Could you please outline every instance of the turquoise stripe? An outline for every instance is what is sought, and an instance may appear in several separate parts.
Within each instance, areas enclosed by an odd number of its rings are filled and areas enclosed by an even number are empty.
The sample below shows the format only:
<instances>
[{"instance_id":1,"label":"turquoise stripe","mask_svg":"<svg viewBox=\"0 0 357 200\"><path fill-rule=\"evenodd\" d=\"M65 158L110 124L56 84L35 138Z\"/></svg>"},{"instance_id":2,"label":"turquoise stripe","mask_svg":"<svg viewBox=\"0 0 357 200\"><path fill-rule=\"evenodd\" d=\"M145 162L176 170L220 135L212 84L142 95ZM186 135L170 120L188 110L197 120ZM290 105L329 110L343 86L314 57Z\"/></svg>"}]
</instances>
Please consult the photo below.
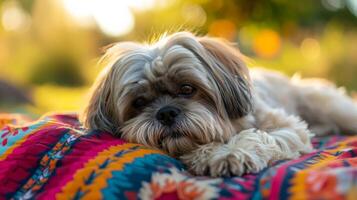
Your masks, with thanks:
<instances>
[{"instance_id":1,"label":"turquoise stripe","mask_svg":"<svg viewBox=\"0 0 357 200\"><path fill-rule=\"evenodd\" d=\"M27 128L29 129L25 130L25 131L20 128L16 128L17 131L18 129L18 132L14 137L13 133L9 133L9 130L5 128L5 129L0 130L0 156L2 156L6 151L23 138L27 135L32 133L33 132L41 126L42 126L46 123L49 123L45 121L39 121L39 122L28 127ZM7 140L6 146L2 144L6 141L3 140ZM3 138L2 136L7 133L9 134Z\"/></svg>"},{"instance_id":2,"label":"turquoise stripe","mask_svg":"<svg viewBox=\"0 0 357 200\"><path fill-rule=\"evenodd\" d=\"M107 187L101 190L102 194L105 199L127 199L126 192L138 193L141 187L143 182L150 182L153 173L160 171L164 171L168 172L171 167L176 167L179 171L183 169L182 164L178 161L170 157L164 155L158 154L149 154L142 157L135 158L133 162L125 164L123 170L112 171L112 177L107 180ZM92 183L95 184L95 179Z\"/></svg>"}]
</instances>

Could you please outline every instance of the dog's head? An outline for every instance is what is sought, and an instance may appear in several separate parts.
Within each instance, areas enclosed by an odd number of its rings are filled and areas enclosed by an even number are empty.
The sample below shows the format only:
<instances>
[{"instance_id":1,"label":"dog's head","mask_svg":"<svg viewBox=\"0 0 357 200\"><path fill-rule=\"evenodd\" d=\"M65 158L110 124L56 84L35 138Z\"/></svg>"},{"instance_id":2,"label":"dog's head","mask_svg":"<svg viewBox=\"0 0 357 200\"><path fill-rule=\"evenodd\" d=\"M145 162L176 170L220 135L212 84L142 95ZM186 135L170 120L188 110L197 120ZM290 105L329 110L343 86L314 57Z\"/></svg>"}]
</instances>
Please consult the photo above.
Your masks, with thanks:
<instances>
[{"instance_id":1,"label":"dog's head","mask_svg":"<svg viewBox=\"0 0 357 200\"><path fill-rule=\"evenodd\" d=\"M82 120L86 128L104 130L120 136L128 141L139 143L164 150L173 156L178 156L193 149L199 145L214 142L224 142L233 134L234 130L230 121L245 116L251 109L251 99L248 70L243 62L239 51L227 43L217 39L206 37L198 37L186 32L180 32L164 38L152 45L147 45L126 42L116 44L108 50L104 58L107 62L107 66L98 78L92 89L91 98L82 116Z\"/></svg>"}]
</instances>

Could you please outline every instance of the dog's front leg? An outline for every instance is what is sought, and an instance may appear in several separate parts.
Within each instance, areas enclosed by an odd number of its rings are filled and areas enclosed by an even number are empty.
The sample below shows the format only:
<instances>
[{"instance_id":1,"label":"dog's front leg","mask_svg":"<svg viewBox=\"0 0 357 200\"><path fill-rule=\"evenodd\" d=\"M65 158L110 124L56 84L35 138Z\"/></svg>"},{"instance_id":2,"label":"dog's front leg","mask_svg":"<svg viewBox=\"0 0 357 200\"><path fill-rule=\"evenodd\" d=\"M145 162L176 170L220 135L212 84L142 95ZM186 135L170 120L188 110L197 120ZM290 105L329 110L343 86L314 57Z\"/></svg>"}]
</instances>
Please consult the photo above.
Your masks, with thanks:
<instances>
[{"instance_id":1,"label":"dog's front leg","mask_svg":"<svg viewBox=\"0 0 357 200\"><path fill-rule=\"evenodd\" d=\"M181 157L181 159L188 167L191 172L198 175L208 175L216 177L225 176L241 175L245 173L258 172L273 162L282 159L291 159L296 158L302 154L307 153L313 150L310 140L311 135L305 123L295 116L287 115L284 111L276 109L267 109L255 109L260 113L255 113L256 122L258 129L250 129L242 131L229 139L227 143L212 143L200 146L195 150Z\"/></svg>"},{"instance_id":2,"label":"dog's front leg","mask_svg":"<svg viewBox=\"0 0 357 200\"><path fill-rule=\"evenodd\" d=\"M189 171L197 175L209 175L214 177L229 176L239 176L245 173L254 173L258 172L269 165L272 162L283 159L290 159L298 157L300 155L299 150L304 151L312 150L309 146L305 146L295 137L288 139L297 142L294 144L288 144L288 140L284 142L282 138L273 136L266 132L254 129L249 129L241 132L230 139L226 144L218 143L214 143L203 145L192 152L181 157L181 159L188 167ZM301 147L301 149L296 149Z\"/></svg>"},{"instance_id":3,"label":"dog's front leg","mask_svg":"<svg viewBox=\"0 0 357 200\"><path fill-rule=\"evenodd\" d=\"M203 145L198 148L194 151L181 157L181 159L188 167L191 172L197 175L209 175L215 177L240 175L251 172L258 172L267 166L269 162L273 160L273 157L278 157L280 149L274 141L274 139L266 133L258 131L254 129L250 129L241 132L230 139L226 144L218 143L214 143Z\"/></svg>"},{"instance_id":4,"label":"dog's front leg","mask_svg":"<svg viewBox=\"0 0 357 200\"><path fill-rule=\"evenodd\" d=\"M240 175L251 172L257 172L268 166L269 162L283 158L291 157L283 153L273 137L268 135L266 132L262 132L254 129L250 129L241 132L230 139L226 144L218 143L212 143L201 146L192 152L181 157L181 159L186 165L191 172L197 175L209 175L215 177Z\"/></svg>"}]
</instances>

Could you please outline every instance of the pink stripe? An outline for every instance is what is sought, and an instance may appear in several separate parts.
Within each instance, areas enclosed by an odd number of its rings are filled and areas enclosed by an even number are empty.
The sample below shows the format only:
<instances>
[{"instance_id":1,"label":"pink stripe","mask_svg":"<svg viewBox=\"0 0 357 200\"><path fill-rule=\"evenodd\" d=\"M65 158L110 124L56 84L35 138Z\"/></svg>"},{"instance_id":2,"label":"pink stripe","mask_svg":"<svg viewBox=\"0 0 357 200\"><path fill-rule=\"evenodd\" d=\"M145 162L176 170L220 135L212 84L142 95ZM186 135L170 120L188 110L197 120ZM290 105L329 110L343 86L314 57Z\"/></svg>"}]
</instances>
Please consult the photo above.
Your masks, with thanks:
<instances>
[{"instance_id":1,"label":"pink stripe","mask_svg":"<svg viewBox=\"0 0 357 200\"><path fill-rule=\"evenodd\" d=\"M89 137L85 137L80 138L78 142L73 145L70 153L64 156L64 157L54 173L47 183L38 195L36 199L55 199L55 194L61 191L61 190L68 182L72 180L77 170L82 169L84 166L90 159L95 158L98 153L104 150L109 148L110 146L123 144L126 143L122 140L114 137L107 133L101 133L96 135L92 135Z\"/></svg>"},{"instance_id":2,"label":"pink stripe","mask_svg":"<svg viewBox=\"0 0 357 200\"><path fill-rule=\"evenodd\" d=\"M277 169L276 173L272 179L271 188L270 193L269 200L275 200L279 199L280 191L282 184L283 181L285 177L287 168L293 165L301 162L308 159L309 158L313 155L316 155L316 151L312 153L308 154L301 157L301 158L289 161L285 164L283 164Z\"/></svg>"},{"instance_id":3,"label":"pink stripe","mask_svg":"<svg viewBox=\"0 0 357 200\"><path fill-rule=\"evenodd\" d=\"M59 138L66 129L64 128L58 128L54 126L46 126L37 131L36 131L29 136L22 144L14 149L11 154L7 156L4 160L0 161L0 186L1 184L0 196L4 196L9 193L15 192L19 188L23 181L28 179L31 175L32 171L36 168L38 163L41 158L43 153L49 150L53 144L57 142Z\"/></svg>"}]
</instances>

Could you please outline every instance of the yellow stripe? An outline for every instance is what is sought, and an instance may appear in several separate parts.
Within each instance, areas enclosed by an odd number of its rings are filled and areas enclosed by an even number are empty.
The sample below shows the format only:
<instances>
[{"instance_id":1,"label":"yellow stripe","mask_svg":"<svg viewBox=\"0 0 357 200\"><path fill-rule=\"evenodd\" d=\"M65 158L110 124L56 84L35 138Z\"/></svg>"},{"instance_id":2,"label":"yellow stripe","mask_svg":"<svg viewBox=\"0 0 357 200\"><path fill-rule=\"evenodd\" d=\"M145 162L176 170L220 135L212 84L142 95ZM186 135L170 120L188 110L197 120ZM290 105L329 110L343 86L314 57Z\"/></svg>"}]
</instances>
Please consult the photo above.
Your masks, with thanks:
<instances>
[{"instance_id":1,"label":"yellow stripe","mask_svg":"<svg viewBox=\"0 0 357 200\"><path fill-rule=\"evenodd\" d=\"M319 171L319 168L323 168L327 164L335 160L337 156L332 155L325 153L327 152L333 154L346 148L346 143L349 141L343 141L345 142L339 144L338 148L330 150L325 150L325 151L321 153L322 159L316 158L319 160L314 163L310 164L307 164L308 168L302 170L296 173L295 176L291 180L292 187L288 189L291 194L291 199L294 200L307 199L308 196L307 191L309 190L309 186L306 181L307 181L308 177L309 174L314 171Z\"/></svg>"},{"instance_id":2,"label":"yellow stripe","mask_svg":"<svg viewBox=\"0 0 357 200\"><path fill-rule=\"evenodd\" d=\"M108 149L101 152L94 158L87 162L84 167L76 172L73 177L73 180L65 185L62 189L61 193L56 195L56 199L72 199L75 194L79 189L84 192L86 192L85 197L92 199L101 199L103 198L100 190L107 186L107 180L112 177L112 171L123 170L124 164L133 162L133 160L139 157L150 154L156 153L162 154L162 152L158 150L148 149L138 149L123 155L124 156L117 157L114 155L118 152L132 147L139 146L136 144L132 144L128 143L126 144L113 146ZM94 184L86 185L82 183L88 178L93 171L95 171L97 175L94 181ZM103 163L107 159L112 160L105 169L99 169L99 165Z\"/></svg>"}]
</instances>

